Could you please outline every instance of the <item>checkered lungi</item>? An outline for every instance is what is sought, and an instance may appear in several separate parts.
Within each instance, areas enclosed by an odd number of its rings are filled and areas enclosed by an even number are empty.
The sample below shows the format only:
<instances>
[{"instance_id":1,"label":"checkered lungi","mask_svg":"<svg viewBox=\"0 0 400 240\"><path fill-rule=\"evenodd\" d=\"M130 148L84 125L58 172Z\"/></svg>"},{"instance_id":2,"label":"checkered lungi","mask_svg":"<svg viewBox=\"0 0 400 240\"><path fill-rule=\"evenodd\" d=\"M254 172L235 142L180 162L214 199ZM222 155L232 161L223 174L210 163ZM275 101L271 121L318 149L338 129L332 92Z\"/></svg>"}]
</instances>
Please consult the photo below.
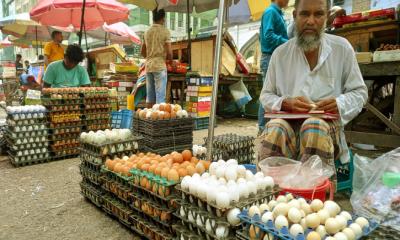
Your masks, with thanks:
<instances>
[{"instance_id":1,"label":"checkered lungi","mask_svg":"<svg viewBox=\"0 0 400 240\"><path fill-rule=\"evenodd\" d=\"M304 120L292 120L274 119L268 122L261 138L261 143L259 151L259 161L271 156L278 156L305 161L310 157L317 154L323 161L325 163L334 167L334 161L338 159L341 155L340 138L340 125L339 121L327 121L317 118L311 118Z\"/></svg>"}]
</instances>

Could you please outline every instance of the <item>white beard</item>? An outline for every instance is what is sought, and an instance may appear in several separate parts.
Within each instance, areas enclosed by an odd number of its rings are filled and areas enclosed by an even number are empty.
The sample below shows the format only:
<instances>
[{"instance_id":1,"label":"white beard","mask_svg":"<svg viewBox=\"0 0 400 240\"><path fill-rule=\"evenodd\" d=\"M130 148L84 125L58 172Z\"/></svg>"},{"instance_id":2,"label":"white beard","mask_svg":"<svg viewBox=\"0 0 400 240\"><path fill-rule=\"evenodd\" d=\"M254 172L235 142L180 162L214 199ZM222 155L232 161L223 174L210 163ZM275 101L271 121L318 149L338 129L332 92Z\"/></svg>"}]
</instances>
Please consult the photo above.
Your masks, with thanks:
<instances>
[{"instance_id":1,"label":"white beard","mask_svg":"<svg viewBox=\"0 0 400 240\"><path fill-rule=\"evenodd\" d=\"M321 41L322 36L325 34L326 22L320 32L314 35L305 35L300 34L296 31L295 30L295 35L297 39L297 45L301 48L306 52L309 52L319 48Z\"/></svg>"}]
</instances>

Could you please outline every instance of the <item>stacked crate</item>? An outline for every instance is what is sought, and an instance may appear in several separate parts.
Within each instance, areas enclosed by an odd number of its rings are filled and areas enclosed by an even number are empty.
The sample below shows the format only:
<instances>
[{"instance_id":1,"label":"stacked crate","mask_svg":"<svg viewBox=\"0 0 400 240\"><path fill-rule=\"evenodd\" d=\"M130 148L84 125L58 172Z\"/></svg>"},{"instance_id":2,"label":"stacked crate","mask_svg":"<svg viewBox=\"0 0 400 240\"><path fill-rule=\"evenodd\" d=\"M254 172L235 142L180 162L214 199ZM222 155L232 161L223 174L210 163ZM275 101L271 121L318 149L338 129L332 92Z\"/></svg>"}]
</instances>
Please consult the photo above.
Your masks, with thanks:
<instances>
[{"instance_id":1,"label":"stacked crate","mask_svg":"<svg viewBox=\"0 0 400 240\"><path fill-rule=\"evenodd\" d=\"M112 102L107 88L92 88L92 90L90 91L83 92L83 117L82 115L84 126L86 131L94 131L108 129L110 126L110 120L111 116L110 115L112 107Z\"/></svg>"},{"instance_id":2,"label":"stacked crate","mask_svg":"<svg viewBox=\"0 0 400 240\"><path fill-rule=\"evenodd\" d=\"M187 81L188 88L187 86L186 103L187 101L186 109L191 117L195 119L195 130L205 129L208 128L209 119L211 108L212 84L212 77L190 77Z\"/></svg>"}]
</instances>

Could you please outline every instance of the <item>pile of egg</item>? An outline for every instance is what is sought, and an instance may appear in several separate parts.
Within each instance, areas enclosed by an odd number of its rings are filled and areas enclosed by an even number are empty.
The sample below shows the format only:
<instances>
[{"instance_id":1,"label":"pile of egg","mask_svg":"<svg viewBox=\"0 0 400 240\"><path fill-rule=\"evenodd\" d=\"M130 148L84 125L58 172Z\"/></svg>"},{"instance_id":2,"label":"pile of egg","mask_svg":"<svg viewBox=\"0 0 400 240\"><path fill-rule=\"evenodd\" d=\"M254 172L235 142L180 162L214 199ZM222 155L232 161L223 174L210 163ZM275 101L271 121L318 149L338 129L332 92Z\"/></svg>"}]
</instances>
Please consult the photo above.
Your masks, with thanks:
<instances>
[{"instance_id":1,"label":"pile of egg","mask_svg":"<svg viewBox=\"0 0 400 240\"><path fill-rule=\"evenodd\" d=\"M6 109L7 113L10 114L19 114L38 113L42 113L46 112L46 108L44 106L40 105L28 105L24 106L7 106Z\"/></svg>"},{"instance_id":2,"label":"pile of egg","mask_svg":"<svg viewBox=\"0 0 400 240\"><path fill-rule=\"evenodd\" d=\"M87 133L88 132L82 132L80 136L80 140L85 143L94 144L99 145L107 143L113 143L128 140L132 137L132 132L128 129L113 129L111 130L108 129L104 130L100 130L95 132L91 131Z\"/></svg>"},{"instance_id":3,"label":"pile of egg","mask_svg":"<svg viewBox=\"0 0 400 240\"><path fill-rule=\"evenodd\" d=\"M155 104L151 109L146 108L144 109L138 109L136 112L136 117L141 119L162 120L186 118L188 118L188 113L186 110L182 110L182 107L178 104L172 104L163 103L159 104Z\"/></svg>"},{"instance_id":4,"label":"pile of egg","mask_svg":"<svg viewBox=\"0 0 400 240\"><path fill-rule=\"evenodd\" d=\"M194 156L198 157L201 156L205 155L207 152L207 148L200 145L193 145L192 151Z\"/></svg>"},{"instance_id":5,"label":"pile of egg","mask_svg":"<svg viewBox=\"0 0 400 240\"><path fill-rule=\"evenodd\" d=\"M310 204L303 198L294 199L291 194L285 195L281 195L275 199L257 206L249 207L248 214L251 219L256 215L261 216L261 221L265 223L272 221L276 229L280 230L284 227L288 228L289 232L294 238L301 234L307 233L305 240L352 240L359 239L363 234L363 229L369 227L369 221L363 217L359 217L352 223L348 225L348 221L353 221L352 215L346 211L342 211L337 203L329 200L324 202L318 199L313 200ZM238 221L237 214L231 216L231 221ZM251 227L249 234L251 236L255 236L256 232Z\"/></svg>"},{"instance_id":6,"label":"pile of egg","mask_svg":"<svg viewBox=\"0 0 400 240\"><path fill-rule=\"evenodd\" d=\"M274 182L272 178L268 176L264 176L262 172L254 174L243 166L238 164L237 160L232 159L227 161L221 160L211 163L208 173L204 173L201 175L197 174L183 178L181 184L182 189L197 197L206 201L211 204L215 204L219 209L226 209L238 202L246 199L268 189L272 189L274 185Z\"/></svg>"}]
</instances>

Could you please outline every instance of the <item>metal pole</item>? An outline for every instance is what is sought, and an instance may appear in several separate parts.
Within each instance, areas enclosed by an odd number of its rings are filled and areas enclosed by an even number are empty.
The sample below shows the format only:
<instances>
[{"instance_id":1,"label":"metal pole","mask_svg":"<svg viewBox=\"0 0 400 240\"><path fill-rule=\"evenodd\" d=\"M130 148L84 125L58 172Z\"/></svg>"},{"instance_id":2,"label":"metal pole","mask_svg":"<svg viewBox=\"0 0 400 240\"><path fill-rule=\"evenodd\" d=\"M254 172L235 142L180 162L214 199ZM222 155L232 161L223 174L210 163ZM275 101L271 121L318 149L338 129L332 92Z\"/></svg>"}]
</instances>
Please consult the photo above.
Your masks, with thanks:
<instances>
[{"instance_id":1,"label":"metal pole","mask_svg":"<svg viewBox=\"0 0 400 240\"><path fill-rule=\"evenodd\" d=\"M223 36L223 29L225 17L225 4L226 4L225 0L220 0L218 15L217 38L216 43L214 63L213 72L213 80L212 101L210 117L210 121L208 131L207 154L207 159L212 160L213 142L214 132L214 128L216 120L216 108L217 104L218 92L219 74L220 70L221 52Z\"/></svg>"},{"instance_id":2,"label":"metal pole","mask_svg":"<svg viewBox=\"0 0 400 240\"><path fill-rule=\"evenodd\" d=\"M38 33L37 26L35 26L35 37L36 43L35 41L36 47L36 52L37 58L39 54L38 47Z\"/></svg>"},{"instance_id":3,"label":"metal pole","mask_svg":"<svg viewBox=\"0 0 400 240\"><path fill-rule=\"evenodd\" d=\"M83 30L84 20L85 10L86 4L86 0L83 0L83 3L81 15L81 22L80 26L79 39L79 44L81 47L82 37Z\"/></svg>"},{"instance_id":4,"label":"metal pole","mask_svg":"<svg viewBox=\"0 0 400 240\"><path fill-rule=\"evenodd\" d=\"M191 68L191 28L190 23L191 25L190 16L190 8L189 3L190 5L190 0L187 0L187 25L188 41L188 50L187 54L188 58L188 64L190 70Z\"/></svg>"}]
</instances>

